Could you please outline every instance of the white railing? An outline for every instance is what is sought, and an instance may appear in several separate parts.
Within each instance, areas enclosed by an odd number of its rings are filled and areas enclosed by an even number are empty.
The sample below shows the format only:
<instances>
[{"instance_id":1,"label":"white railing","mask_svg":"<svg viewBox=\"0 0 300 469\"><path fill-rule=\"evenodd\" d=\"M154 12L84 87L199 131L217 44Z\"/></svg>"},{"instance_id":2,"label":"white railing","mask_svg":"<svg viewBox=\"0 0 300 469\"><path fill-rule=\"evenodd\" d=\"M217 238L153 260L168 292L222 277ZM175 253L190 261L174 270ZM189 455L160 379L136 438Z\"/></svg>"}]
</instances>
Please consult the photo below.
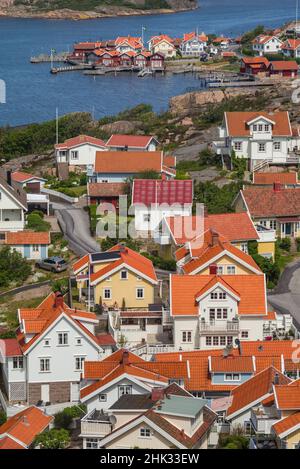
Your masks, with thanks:
<instances>
[{"instance_id":1,"label":"white railing","mask_svg":"<svg viewBox=\"0 0 300 469\"><path fill-rule=\"evenodd\" d=\"M84 436L94 436L92 435L103 437L111 433L112 429L112 424L109 422L103 422L91 420L82 420L81 423L81 435Z\"/></svg>"},{"instance_id":2,"label":"white railing","mask_svg":"<svg viewBox=\"0 0 300 469\"><path fill-rule=\"evenodd\" d=\"M222 322L215 321L211 322L208 323L200 320L199 325L200 333L205 332L227 332L238 333L239 331L239 323L237 322L232 321Z\"/></svg>"},{"instance_id":3,"label":"white railing","mask_svg":"<svg viewBox=\"0 0 300 469\"><path fill-rule=\"evenodd\" d=\"M256 164L253 168L253 172L258 171L263 168L269 165L272 161L272 159L266 159Z\"/></svg>"}]
</instances>

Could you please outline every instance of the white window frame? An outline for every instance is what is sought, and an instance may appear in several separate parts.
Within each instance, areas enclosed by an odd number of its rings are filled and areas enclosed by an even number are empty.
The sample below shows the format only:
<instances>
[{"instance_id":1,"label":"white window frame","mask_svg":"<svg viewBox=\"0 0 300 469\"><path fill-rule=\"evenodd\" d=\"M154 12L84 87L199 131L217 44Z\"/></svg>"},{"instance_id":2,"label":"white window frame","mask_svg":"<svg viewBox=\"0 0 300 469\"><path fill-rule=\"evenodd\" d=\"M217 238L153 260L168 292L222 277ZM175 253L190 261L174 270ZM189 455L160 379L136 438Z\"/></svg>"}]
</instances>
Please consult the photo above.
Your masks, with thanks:
<instances>
[{"instance_id":1,"label":"white window frame","mask_svg":"<svg viewBox=\"0 0 300 469\"><path fill-rule=\"evenodd\" d=\"M23 356L16 356L14 357L13 358L13 368L14 370L19 369L23 369L24 367L24 361ZM15 365L16 362L16 367Z\"/></svg>"},{"instance_id":2,"label":"white window frame","mask_svg":"<svg viewBox=\"0 0 300 469\"><path fill-rule=\"evenodd\" d=\"M273 147L274 151L281 151L281 143L280 141L276 141L273 143Z\"/></svg>"},{"instance_id":3,"label":"white window frame","mask_svg":"<svg viewBox=\"0 0 300 469\"><path fill-rule=\"evenodd\" d=\"M146 223L150 223L151 221L151 214L149 213L144 213L143 216L143 222Z\"/></svg>"},{"instance_id":4,"label":"white window frame","mask_svg":"<svg viewBox=\"0 0 300 469\"><path fill-rule=\"evenodd\" d=\"M227 268L227 274L230 275L235 275L236 273L236 266L232 265L228 265ZM229 272L232 271L234 272Z\"/></svg>"},{"instance_id":5,"label":"white window frame","mask_svg":"<svg viewBox=\"0 0 300 469\"><path fill-rule=\"evenodd\" d=\"M139 437L142 438L147 438L147 439L151 438L151 429L145 427L141 427L143 428L140 428Z\"/></svg>"},{"instance_id":6,"label":"white window frame","mask_svg":"<svg viewBox=\"0 0 300 469\"><path fill-rule=\"evenodd\" d=\"M250 338L249 337L249 331L247 330L242 330L241 333L241 338L246 339Z\"/></svg>"},{"instance_id":7,"label":"white window frame","mask_svg":"<svg viewBox=\"0 0 300 469\"><path fill-rule=\"evenodd\" d=\"M67 346L69 345L69 341L68 332L62 331L60 332L58 332L58 346L63 347L63 346Z\"/></svg>"},{"instance_id":8,"label":"white window frame","mask_svg":"<svg viewBox=\"0 0 300 469\"><path fill-rule=\"evenodd\" d=\"M136 290L136 299L141 300L145 299L145 294L144 287L137 287ZM138 292L141 291L142 293L142 297L141 295L140 297Z\"/></svg>"},{"instance_id":9,"label":"white window frame","mask_svg":"<svg viewBox=\"0 0 300 469\"><path fill-rule=\"evenodd\" d=\"M75 356L75 371L77 372L81 372L83 371L84 363L86 356Z\"/></svg>"},{"instance_id":10,"label":"white window frame","mask_svg":"<svg viewBox=\"0 0 300 469\"><path fill-rule=\"evenodd\" d=\"M241 380L241 374L239 373L225 373L224 378L225 381L229 381L236 382Z\"/></svg>"},{"instance_id":11,"label":"white window frame","mask_svg":"<svg viewBox=\"0 0 300 469\"><path fill-rule=\"evenodd\" d=\"M72 150L71 153L71 160L78 160L79 158L79 151L77 150Z\"/></svg>"},{"instance_id":12,"label":"white window frame","mask_svg":"<svg viewBox=\"0 0 300 469\"><path fill-rule=\"evenodd\" d=\"M40 373L47 373L51 372L50 359L50 357L42 357L39 359L40 367Z\"/></svg>"},{"instance_id":13,"label":"white window frame","mask_svg":"<svg viewBox=\"0 0 300 469\"><path fill-rule=\"evenodd\" d=\"M242 151L242 141L236 141L238 142L234 142L234 150L237 151Z\"/></svg>"},{"instance_id":14,"label":"white window frame","mask_svg":"<svg viewBox=\"0 0 300 469\"><path fill-rule=\"evenodd\" d=\"M258 145L258 152L261 153L265 153L266 151L266 143L260 142ZM263 148L263 149L260 148L264 147Z\"/></svg>"},{"instance_id":15,"label":"white window frame","mask_svg":"<svg viewBox=\"0 0 300 469\"><path fill-rule=\"evenodd\" d=\"M182 343L192 343L192 331L188 330L189 331L182 331Z\"/></svg>"},{"instance_id":16,"label":"white window frame","mask_svg":"<svg viewBox=\"0 0 300 469\"><path fill-rule=\"evenodd\" d=\"M128 271L126 269L122 269L120 272L120 280L128 280ZM122 277L122 274L126 273L124 274L126 274L125 278Z\"/></svg>"},{"instance_id":17,"label":"white window frame","mask_svg":"<svg viewBox=\"0 0 300 469\"><path fill-rule=\"evenodd\" d=\"M132 385L119 385L118 388L118 394L119 398L124 395L132 395Z\"/></svg>"},{"instance_id":18,"label":"white window frame","mask_svg":"<svg viewBox=\"0 0 300 469\"><path fill-rule=\"evenodd\" d=\"M106 300L111 300L112 298L112 289L110 288L103 288L103 299ZM106 292L109 292L109 296L106 296Z\"/></svg>"},{"instance_id":19,"label":"white window frame","mask_svg":"<svg viewBox=\"0 0 300 469\"><path fill-rule=\"evenodd\" d=\"M107 402L107 394L102 394L104 393L100 394L99 395L99 402Z\"/></svg>"}]
</instances>

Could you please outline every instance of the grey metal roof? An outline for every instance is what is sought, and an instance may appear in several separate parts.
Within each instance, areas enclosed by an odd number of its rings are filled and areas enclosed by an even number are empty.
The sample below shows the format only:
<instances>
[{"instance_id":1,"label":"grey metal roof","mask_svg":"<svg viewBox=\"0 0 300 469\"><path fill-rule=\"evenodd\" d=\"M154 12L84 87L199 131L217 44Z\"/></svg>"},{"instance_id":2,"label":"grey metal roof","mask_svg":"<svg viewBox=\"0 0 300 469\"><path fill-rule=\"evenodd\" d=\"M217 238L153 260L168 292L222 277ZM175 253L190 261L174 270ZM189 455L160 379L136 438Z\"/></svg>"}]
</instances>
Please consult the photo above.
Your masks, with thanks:
<instances>
[{"instance_id":1,"label":"grey metal roof","mask_svg":"<svg viewBox=\"0 0 300 469\"><path fill-rule=\"evenodd\" d=\"M194 419L204 406L207 405L208 401L204 399L189 397L176 396L172 395L173 396L168 396L160 403L158 407L156 407L156 412L160 414L178 415L187 416Z\"/></svg>"}]
</instances>

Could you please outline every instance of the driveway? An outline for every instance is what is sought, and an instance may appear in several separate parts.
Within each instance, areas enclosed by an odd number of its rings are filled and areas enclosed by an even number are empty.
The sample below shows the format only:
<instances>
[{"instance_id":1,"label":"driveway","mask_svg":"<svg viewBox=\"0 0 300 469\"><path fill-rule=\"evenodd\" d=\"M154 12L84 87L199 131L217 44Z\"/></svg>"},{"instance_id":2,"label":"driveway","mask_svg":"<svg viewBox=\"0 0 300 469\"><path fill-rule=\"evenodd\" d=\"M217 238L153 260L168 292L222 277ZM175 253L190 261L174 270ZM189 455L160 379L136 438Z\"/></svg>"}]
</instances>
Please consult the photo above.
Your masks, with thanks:
<instances>
[{"instance_id":1,"label":"driveway","mask_svg":"<svg viewBox=\"0 0 300 469\"><path fill-rule=\"evenodd\" d=\"M65 238L69 243L69 247L76 255L81 256L85 255L86 253L99 252L100 250L100 246L90 234L90 223L88 214L83 209L75 207L71 205L64 205L60 204L55 207L58 220Z\"/></svg>"},{"instance_id":2,"label":"driveway","mask_svg":"<svg viewBox=\"0 0 300 469\"><path fill-rule=\"evenodd\" d=\"M279 312L284 314L288 313L292 315L297 328L300 329L300 260L298 259L287 266L281 276L277 286L273 293L268 295L268 302Z\"/></svg>"}]
</instances>

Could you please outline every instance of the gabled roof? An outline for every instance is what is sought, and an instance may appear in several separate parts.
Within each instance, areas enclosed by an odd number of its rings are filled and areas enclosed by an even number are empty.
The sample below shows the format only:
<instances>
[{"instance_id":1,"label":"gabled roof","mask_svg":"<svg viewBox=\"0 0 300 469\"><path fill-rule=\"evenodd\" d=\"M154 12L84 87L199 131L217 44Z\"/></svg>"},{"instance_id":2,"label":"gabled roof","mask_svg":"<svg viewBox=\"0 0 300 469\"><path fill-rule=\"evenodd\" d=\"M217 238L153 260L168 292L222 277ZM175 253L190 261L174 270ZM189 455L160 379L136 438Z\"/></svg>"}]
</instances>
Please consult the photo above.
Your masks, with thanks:
<instances>
[{"instance_id":1,"label":"gabled roof","mask_svg":"<svg viewBox=\"0 0 300 469\"><path fill-rule=\"evenodd\" d=\"M275 39L280 42L282 42L278 37L270 35L258 35L252 42L253 44L257 44L262 45L266 44L273 39Z\"/></svg>"},{"instance_id":2,"label":"gabled roof","mask_svg":"<svg viewBox=\"0 0 300 469\"><path fill-rule=\"evenodd\" d=\"M107 252L113 252L115 251L119 253L118 260L113 260L109 263L103 268L96 272L91 274L91 285L95 285L115 271L124 268L135 272L140 275L147 280L154 284L158 283L157 282L157 278L152 262L144 256L133 250L127 247L120 250L120 246L116 245Z\"/></svg>"},{"instance_id":3,"label":"gabled roof","mask_svg":"<svg viewBox=\"0 0 300 469\"><path fill-rule=\"evenodd\" d=\"M97 337L92 334L89 329L84 326L83 322L86 321L97 323L97 319L95 314L75 309L70 309L63 301L61 294L55 293L51 293L45 299L37 308L21 309L18 311L20 326L17 332L17 339L23 353L27 352L31 347L48 329L51 326L64 315L68 320L72 321L75 326L80 329L82 333L100 349ZM25 339L26 334L35 334L27 343Z\"/></svg>"},{"instance_id":4,"label":"gabled roof","mask_svg":"<svg viewBox=\"0 0 300 469\"><path fill-rule=\"evenodd\" d=\"M274 385L274 392L276 407L281 410L300 410L300 381L295 382L290 385Z\"/></svg>"},{"instance_id":5,"label":"gabled roof","mask_svg":"<svg viewBox=\"0 0 300 469\"><path fill-rule=\"evenodd\" d=\"M202 237L199 236L194 242L190 244L189 249L190 259L181 267L185 274L191 274L196 273L200 270L208 267L208 265L213 263L221 257L226 256L232 259L236 263L242 265L247 269L254 273L261 274L262 272L251 256L240 249L234 246L225 238L217 233L217 232L210 229L205 232ZM182 247L176 256L177 260L182 258Z\"/></svg>"},{"instance_id":6,"label":"gabled roof","mask_svg":"<svg viewBox=\"0 0 300 469\"><path fill-rule=\"evenodd\" d=\"M171 37L165 34L161 34L163 35L154 36L150 39L152 47L153 46L155 46L161 43L161 42L165 42L169 43L170 46L174 47L173 40Z\"/></svg>"},{"instance_id":7,"label":"gabled roof","mask_svg":"<svg viewBox=\"0 0 300 469\"><path fill-rule=\"evenodd\" d=\"M36 232L27 230L29 231L8 232L6 233L5 244L10 245L48 245L51 243L50 236L50 232Z\"/></svg>"},{"instance_id":8,"label":"gabled roof","mask_svg":"<svg viewBox=\"0 0 300 469\"><path fill-rule=\"evenodd\" d=\"M85 144L88 144L100 147L106 147L106 145L104 141L100 139L86 135L79 135L79 136L68 139L63 143L62 143L55 145L55 148L60 150L69 149Z\"/></svg>"},{"instance_id":9,"label":"gabled roof","mask_svg":"<svg viewBox=\"0 0 300 469\"><path fill-rule=\"evenodd\" d=\"M258 65L262 64L268 67L269 63L269 61L267 58L263 57L242 57L241 59L244 63L245 64L247 65L260 64Z\"/></svg>"},{"instance_id":10,"label":"gabled roof","mask_svg":"<svg viewBox=\"0 0 300 469\"><path fill-rule=\"evenodd\" d=\"M172 316L197 316L202 313L198 311L199 306L196 300L198 293L209 286L213 280L217 283L224 282L231 289L237 293L240 299L238 303L238 315L248 315L252 316L259 315L267 315L266 300L265 279L264 275L257 275L253 274L243 275L226 275L222 276L206 275L178 275L174 274L170 276L171 304L170 308Z\"/></svg>"},{"instance_id":11,"label":"gabled roof","mask_svg":"<svg viewBox=\"0 0 300 469\"><path fill-rule=\"evenodd\" d=\"M87 192L88 196L93 197L116 197L120 195L125 195L128 187L129 186L125 183L105 183L101 182L103 183L88 183L87 186Z\"/></svg>"},{"instance_id":12,"label":"gabled roof","mask_svg":"<svg viewBox=\"0 0 300 469\"><path fill-rule=\"evenodd\" d=\"M36 179L40 181L46 181L45 179L35 175L28 173L20 171L16 171L12 173L12 180L16 182L23 182L21 183L27 182L33 179Z\"/></svg>"},{"instance_id":13,"label":"gabled roof","mask_svg":"<svg viewBox=\"0 0 300 469\"><path fill-rule=\"evenodd\" d=\"M264 185L269 185L273 186L274 183L279 183L285 185L299 184L298 183L298 175L296 171L292 171L288 172L271 173L261 172L254 172L253 175L253 184Z\"/></svg>"},{"instance_id":14,"label":"gabled roof","mask_svg":"<svg viewBox=\"0 0 300 469\"><path fill-rule=\"evenodd\" d=\"M259 239L258 234L248 213L244 212L242 213L209 214L205 216L202 223L202 219L196 216L173 217L169 217L165 219L174 240L177 245L181 245L194 239L205 231L211 229L216 231L226 238L228 241L233 242L255 240ZM195 233L196 228L201 231Z\"/></svg>"},{"instance_id":15,"label":"gabled roof","mask_svg":"<svg viewBox=\"0 0 300 469\"><path fill-rule=\"evenodd\" d=\"M221 356L214 356L210 357L210 371L214 373L232 373L230 372L239 373L254 373L255 371L254 362L253 357L249 356L250 357L228 355L227 357Z\"/></svg>"},{"instance_id":16,"label":"gabled roof","mask_svg":"<svg viewBox=\"0 0 300 469\"><path fill-rule=\"evenodd\" d=\"M14 338L10 338L6 339L0 339L0 348L1 352L4 357L20 356L24 355L23 354L18 341Z\"/></svg>"},{"instance_id":17,"label":"gabled roof","mask_svg":"<svg viewBox=\"0 0 300 469\"><path fill-rule=\"evenodd\" d=\"M108 151L104 152L96 152L95 169L95 173L112 173L135 174L143 171L152 170L156 171L159 173L163 172L164 159L161 151L146 152L144 151Z\"/></svg>"},{"instance_id":18,"label":"gabled roof","mask_svg":"<svg viewBox=\"0 0 300 469\"><path fill-rule=\"evenodd\" d=\"M275 368L272 366L254 376L231 391L232 402L227 411L227 419L230 419L260 402L271 394L275 378L282 384L287 384L292 381Z\"/></svg>"},{"instance_id":19,"label":"gabled roof","mask_svg":"<svg viewBox=\"0 0 300 469\"><path fill-rule=\"evenodd\" d=\"M26 449L31 445L37 435L45 430L49 425L53 419L53 417L44 414L41 410L34 406L32 406L11 417L0 427L0 437L5 436L15 440Z\"/></svg>"},{"instance_id":20,"label":"gabled roof","mask_svg":"<svg viewBox=\"0 0 300 469\"><path fill-rule=\"evenodd\" d=\"M20 185L16 182L12 180L12 185L8 184L6 179L4 178L6 177L3 171L1 171L0 174L0 187L14 199L17 203L20 206L25 210L27 211L27 195L26 193Z\"/></svg>"},{"instance_id":21,"label":"gabled roof","mask_svg":"<svg viewBox=\"0 0 300 469\"><path fill-rule=\"evenodd\" d=\"M272 427L275 433L278 437L283 438L294 432L300 428L300 412L296 412L296 413L290 415L282 419L278 422L274 424L273 425Z\"/></svg>"},{"instance_id":22,"label":"gabled roof","mask_svg":"<svg viewBox=\"0 0 300 469\"><path fill-rule=\"evenodd\" d=\"M181 42L186 42L196 38L201 42L207 42L208 40L208 39L207 35L203 32L202 33L197 35L197 33L195 32L191 32L189 33L185 33L183 37L183 41Z\"/></svg>"},{"instance_id":23,"label":"gabled roof","mask_svg":"<svg viewBox=\"0 0 300 469\"><path fill-rule=\"evenodd\" d=\"M300 46L300 39L288 39L282 44L281 49L286 50L295 50L299 48Z\"/></svg>"},{"instance_id":24,"label":"gabled roof","mask_svg":"<svg viewBox=\"0 0 300 469\"><path fill-rule=\"evenodd\" d=\"M260 112L225 112L225 121L228 135L232 137L250 137L250 130L249 123L255 120L260 118L269 120L275 123L272 129L273 136L292 136L292 132L290 123L289 114L287 111L280 111L272 113L267 113L264 111Z\"/></svg>"},{"instance_id":25,"label":"gabled roof","mask_svg":"<svg viewBox=\"0 0 300 469\"><path fill-rule=\"evenodd\" d=\"M270 62L269 68L273 69L275 71L289 71L287 70L297 71L299 68L298 64L296 61L292 60L285 61L283 60L281 61L274 61Z\"/></svg>"},{"instance_id":26,"label":"gabled roof","mask_svg":"<svg viewBox=\"0 0 300 469\"><path fill-rule=\"evenodd\" d=\"M300 191L296 188L277 188L275 191L273 187L265 187L259 189L249 186L241 192L251 216L254 217L287 217L291 216L300 217Z\"/></svg>"},{"instance_id":27,"label":"gabled roof","mask_svg":"<svg viewBox=\"0 0 300 469\"><path fill-rule=\"evenodd\" d=\"M166 180L136 179L133 181L132 198L132 204L142 204L149 206L152 204L166 204L170 205L174 204L178 204L182 205L187 204L191 205L193 202L193 180Z\"/></svg>"},{"instance_id":28,"label":"gabled roof","mask_svg":"<svg viewBox=\"0 0 300 469\"><path fill-rule=\"evenodd\" d=\"M16 441L9 437L5 437L0 439L0 450L13 450L24 449L26 448L22 445L16 442Z\"/></svg>"},{"instance_id":29,"label":"gabled roof","mask_svg":"<svg viewBox=\"0 0 300 469\"><path fill-rule=\"evenodd\" d=\"M169 441L175 446L179 448L186 448L191 449L195 447L211 427L218 416L211 410L205 406L203 410L203 422L192 436L187 435L184 431L168 421L164 416L156 411L155 408L149 410L123 425L115 430L101 441L101 445L105 445L109 441L114 440L114 439L138 425L142 423L147 424ZM191 397L182 399L196 399ZM172 401L172 396L170 398Z\"/></svg>"},{"instance_id":30,"label":"gabled roof","mask_svg":"<svg viewBox=\"0 0 300 469\"><path fill-rule=\"evenodd\" d=\"M126 148L124 147L133 148L147 148L149 144L150 144L152 140L156 140L154 136L140 135L131 135L117 134L113 134L106 143L107 147L115 147Z\"/></svg>"},{"instance_id":31,"label":"gabled roof","mask_svg":"<svg viewBox=\"0 0 300 469\"><path fill-rule=\"evenodd\" d=\"M164 362L155 363L146 361L134 354L124 349L120 349L101 361L97 362L93 362L85 361L84 366L84 379L91 380L95 380L95 382L82 389L80 394L82 399L85 399L116 379L124 375L131 376L140 380L144 380L152 382L157 382L165 386L170 379L187 379L189 375L188 366L187 362L178 363Z\"/></svg>"}]
</instances>

